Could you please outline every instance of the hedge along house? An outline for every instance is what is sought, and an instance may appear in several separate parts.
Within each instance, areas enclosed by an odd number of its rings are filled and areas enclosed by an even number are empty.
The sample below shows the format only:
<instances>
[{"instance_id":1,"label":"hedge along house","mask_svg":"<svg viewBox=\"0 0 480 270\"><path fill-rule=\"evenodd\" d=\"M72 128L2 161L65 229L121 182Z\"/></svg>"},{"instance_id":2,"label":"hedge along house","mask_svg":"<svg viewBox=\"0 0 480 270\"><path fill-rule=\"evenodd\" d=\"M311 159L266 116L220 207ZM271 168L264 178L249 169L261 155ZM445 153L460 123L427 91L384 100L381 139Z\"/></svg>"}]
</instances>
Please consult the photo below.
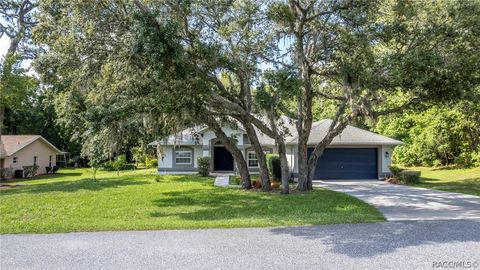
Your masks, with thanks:
<instances>
[{"instance_id":1,"label":"hedge along house","mask_svg":"<svg viewBox=\"0 0 480 270\"><path fill-rule=\"evenodd\" d=\"M39 166L37 174L46 174L46 167L51 167L56 166L56 156L61 153L57 148L41 136L39 135L2 135L0 138L0 168L10 168L14 170L23 170L23 166L30 166L35 165Z\"/></svg>"},{"instance_id":2,"label":"hedge along house","mask_svg":"<svg viewBox=\"0 0 480 270\"><path fill-rule=\"evenodd\" d=\"M389 167L393 150L396 145L402 144L402 142L365 130L348 125L343 132L335 138L319 159L316 167L314 179L318 180L325 179L380 179L390 172ZM185 130L160 141L163 151L158 163L158 172L162 174L196 173L197 169L197 157L211 157L211 171L221 173L235 173L236 167L232 156L218 140L213 132L207 128L197 128ZM223 130L227 136L237 139L237 146L242 152L247 162L250 172L254 173L258 171L258 161L253 148L244 130L225 126ZM298 138L294 124L286 124L290 134L286 139L287 155L290 171L294 179L298 174L298 156L297 152ZM313 123L308 143L310 145L309 154L313 151L314 146L323 139L327 132L332 120L327 119ZM257 130L257 135L265 153L276 153L277 151L274 140ZM151 142L150 146L156 146L158 142Z\"/></svg>"}]
</instances>

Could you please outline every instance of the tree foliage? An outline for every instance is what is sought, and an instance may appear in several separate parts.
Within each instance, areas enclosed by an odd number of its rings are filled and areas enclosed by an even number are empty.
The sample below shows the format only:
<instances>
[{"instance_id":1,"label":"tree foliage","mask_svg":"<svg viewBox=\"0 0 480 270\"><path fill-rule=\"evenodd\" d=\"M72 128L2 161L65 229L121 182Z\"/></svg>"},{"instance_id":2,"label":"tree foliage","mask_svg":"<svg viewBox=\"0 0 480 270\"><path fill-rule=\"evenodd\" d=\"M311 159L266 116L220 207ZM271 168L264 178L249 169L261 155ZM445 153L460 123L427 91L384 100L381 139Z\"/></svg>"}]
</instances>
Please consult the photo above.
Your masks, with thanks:
<instances>
[{"instance_id":1,"label":"tree foliage","mask_svg":"<svg viewBox=\"0 0 480 270\"><path fill-rule=\"evenodd\" d=\"M232 154L240 170L245 189L250 187L249 173L244 158L235 141L224 134L221 127L227 123L231 125L240 124L246 132L257 154L264 191L270 187L265 155L258 140L257 132L261 132L275 139L282 165L282 182L288 181L289 175L285 152L285 115L290 116L298 134L299 191L311 190L313 173L317 160L333 139L349 124L405 110L466 98L479 82L478 24L479 4L472 1L437 1L424 4L417 1L272 1L265 4L258 1L115 1L47 0L41 2L38 26L35 31L37 42L45 46L46 53L37 61L37 69L44 83L50 86L55 96L56 112L59 116L58 122L69 131L73 138L82 142L84 155L104 158L126 147L137 136L160 138L190 124L206 123ZM307 156L308 140L314 118L314 109L319 116L331 115L333 121L325 138L316 145L312 155ZM283 186L288 193L288 184Z\"/></svg>"},{"instance_id":2,"label":"tree foliage","mask_svg":"<svg viewBox=\"0 0 480 270\"><path fill-rule=\"evenodd\" d=\"M433 106L424 111L410 111L399 114L381 118L376 126L376 130L381 133L402 140L406 144L397 147L394 152L393 162L407 166L435 166L455 164L462 166L466 166L480 164L478 159L480 151L480 109L478 101L463 101L458 104L442 105Z\"/></svg>"}]
</instances>

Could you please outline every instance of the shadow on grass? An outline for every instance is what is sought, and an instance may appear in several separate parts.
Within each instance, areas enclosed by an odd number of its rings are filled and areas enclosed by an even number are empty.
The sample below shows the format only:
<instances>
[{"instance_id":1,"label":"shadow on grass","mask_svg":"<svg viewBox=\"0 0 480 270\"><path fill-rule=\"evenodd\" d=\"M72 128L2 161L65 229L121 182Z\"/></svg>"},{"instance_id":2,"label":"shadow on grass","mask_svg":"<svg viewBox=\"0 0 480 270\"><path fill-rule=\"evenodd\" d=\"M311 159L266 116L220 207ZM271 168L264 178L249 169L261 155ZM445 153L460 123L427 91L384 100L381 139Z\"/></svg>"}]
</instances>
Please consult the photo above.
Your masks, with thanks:
<instances>
[{"instance_id":1,"label":"shadow on grass","mask_svg":"<svg viewBox=\"0 0 480 270\"><path fill-rule=\"evenodd\" d=\"M435 171L443 171L452 170L461 169L465 169L465 167L460 166L456 165L452 165L450 166L446 166L433 168L430 170Z\"/></svg>"},{"instance_id":2,"label":"shadow on grass","mask_svg":"<svg viewBox=\"0 0 480 270\"><path fill-rule=\"evenodd\" d=\"M152 217L158 218L176 216L186 220L204 221L238 219L258 219L270 221L274 225L295 224L318 224L360 222L383 221L383 216L372 207L352 197L327 190L317 190L304 194L292 194L287 196L276 194L226 189L190 189L192 190L162 193L162 198L152 201L158 207L158 211L151 213ZM171 211L174 206L179 211Z\"/></svg>"},{"instance_id":3,"label":"shadow on grass","mask_svg":"<svg viewBox=\"0 0 480 270\"><path fill-rule=\"evenodd\" d=\"M1 191L1 194L5 195L14 194L22 194L29 193L33 194L55 192L75 192L80 190L97 191L109 188L117 188L123 186L140 185L147 184L151 184L151 182L145 181L130 180L124 179L107 178L95 181L92 179L87 178L78 180L57 182L28 185L20 187Z\"/></svg>"},{"instance_id":4,"label":"shadow on grass","mask_svg":"<svg viewBox=\"0 0 480 270\"><path fill-rule=\"evenodd\" d=\"M56 179L60 178L69 177L73 177L82 175L83 174L79 172L77 173L61 173L49 174L39 175L34 177L28 178L16 178L7 180L3 180L0 182L5 183L13 183L29 181L36 180Z\"/></svg>"},{"instance_id":5,"label":"shadow on grass","mask_svg":"<svg viewBox=\"0 0 480 270\"><path fill-rule=\"evenodd\" d=\"M302 238L308 240L320 241L329 247L331 253L346 255L352 257L371 257L391 253L399 249L415 246L419 246L436 243L480 242L480 234L476 233L480 230L480 220L466 220L462 221L428 221L406 222L393 222L370 224L363 224L349 225L345 224L332 226L319 226L274 228L269 231L276 235L289 235Z\"/></svg>"},{"instance_id":6,"label":"shadow on grass","mask_svg":"<svg viewBox=\"0 0 480 270\"><path fill-rule=\"evenodd\" d=\"M458 192L475 195L480 196L480 177L464 179L461 181L446 181L434 178L428 178L422 177L419 183L413 184L413 186L438 189L448 191L454 192Z\"/></svg>"}]
</instances>

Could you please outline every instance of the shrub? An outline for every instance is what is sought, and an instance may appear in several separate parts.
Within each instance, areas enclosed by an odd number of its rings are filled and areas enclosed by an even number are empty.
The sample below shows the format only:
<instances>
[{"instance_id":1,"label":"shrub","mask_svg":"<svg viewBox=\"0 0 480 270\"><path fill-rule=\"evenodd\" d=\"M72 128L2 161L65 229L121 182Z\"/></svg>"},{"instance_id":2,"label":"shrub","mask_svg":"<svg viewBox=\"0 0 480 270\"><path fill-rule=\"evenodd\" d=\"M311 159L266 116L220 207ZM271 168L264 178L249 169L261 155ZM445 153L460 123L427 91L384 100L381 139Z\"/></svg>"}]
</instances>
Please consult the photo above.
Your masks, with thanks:
<instances>
[{"instance_id":1,"label":"shrub","mask_svg":"<svg viewBox=\"0 0 480 270\"><path fill-rule=\"evenodd\" d=\"M114 162L115 166L115 169L118 170L123 170L127 164L127 160L126 155L123 154L118 156L115 163Z\"/></svg>"},{"instance_id":2,"label":"shrub","mask_svg":"<svg viewBox=\"0 0 480 270\"><path fill-rule=\"evenodd\" d=\"M399 177L403 182L408 184L411 183L417 183L419 182L421 173L418 171L412 171L406 170L401 172L400 171Z\"/></svg>"},{"instance_id":3,"label":"shrub","mask_svg":"<svg viewBox=\"0 0 480 270\"><path fill-rule=\"evenodd\" d=\"M134 170L136 169L136 165L134 164L125 164L122 169L123 170Z\"/></svg>"},{"instance_id":4,"label":"shrub","mask_svg":"<svg viewBox=\"0 0 480 270\"><path fill-rule=\"evenodd\" d=\"M197 160L198 169L198 173L202 176L208 176L210 172L210 157L199 157Z\"/></svg>"},{"instance_id":5,"label":"shrub","mask_svg":"<svg viewBox=\"0 0 480 270\"><path fill-rule=\"evenodd\" d=\"M34 165L30 166L23 166L24 176L26 178L35 176L38 170L39 166L37 165Z\"/></svg>"},{"instance_id":6,"label":"shrub","mask_svg":"<svg viewBox=\"0 0 480 270\"><path fill-rule=\"evenodd\" d=\"M400 173L403 169L400 168L394 165L390 165L389 168L393 176L398 177Z\"/></svg>"},{"instance_id":7,"label":"shrub","mask_svg":"<svg viewBox=\"0 0 480 270\"><path fill-rule=\"evenodd\" d=\"M52 168L52 172L55 173L58 171L59 167L57 166L53 166Z\"/></svg>"},{"instance_id":8,"label":"shrub","mask_svg":"<svg viewBox=\"0 0 480 270\"><path fill-rule=\"evenodd\" d=\"M273 179L273 180L280 181L281 179L281 165L280 158L278 154L267 154L266 156L267 162L267 166L270 173Z\"/></svg>"},{"instance_id":9,"label":"shrub","mask_svg":"<svg viewBox=\"0 0 480 270\"><path fill-rule=\"evenodd\" d=\"M480 149L479 151L473 152L471 154L472 164L473 166L477 166L480 167Z\"/></svg>"},{"instance_id":10,"label":"shrub","mask_svg":"<svg viewBox=\"0 0 480 270\"><path fill-rule=\"evenodd\" d=\"M109 161L102 163L100 167L104 170L109 171L129 170L135 169L136 168L134 164L129 164L128 165L127 160L125 155L119 155L115 161Z\"/></svg>"},{"instance_id":11,"label":"shrub","mask_svg":"<svg viewBox=\"0 0 480 270\"><path fill-rule=\"evenodd\" d=\"M158 160L155 158L148 156L145 159L145 167L148 168L154 168L158 167Z\"/></svg>"},{"instance_id":12,"label":"shrub","mask_svg":"<svg viewBox=\"0 0 480 270\"><path fill-rule=\"evenodd\" d=\"M162 176L158 175L156 175L154 179L155 182L161 182Z\"/></svg>"},{"instance_id":13,"label":"shrub","mask_svg":"<svg viewBox=\"0 0 480 270\"><path fill-rule=\"evenodd\" d=\"M115 161L106 161L108 162L104 162L101 166L102 169L108 171L114 171L116 170L116 166Z\"/></svg>"},{"instance_id":14,"label":"shrub","mask_svg":"<svg viewBox=\"0 0 480 270\"><path fill-rule=\"evenodd\" d=\"M433 164L434 167L441 167L442 165L442 161L438 159L435 159L432 164Z\"/></svg>"},{"instance_id":15,"label":"shrub","mask_svg":"<svg viewBox=\"0 0 480 270\"><path fill-rule=\"evenodd\" d=\"M0 179L5 179L13 177L14 173L14 169L12 168L0 168Z\"/></svg>"},{"instance_id":16,"label":"shrub","mask_svg":"<svg viewBox=\"0 0 480 270\"><path fill-rule=\"evenodd\" d=\"M241 185L241 178L237 176L231 176L229 180L229 184L234 185Z\"/></svg>"},{"instance_id":17,"label":"shrub","mask_svg":"<svg viewBox=\"0 0 480 270\"><path fill-rule=\"evenodd\" d=\"M46 172L47 174L51 172L52 171L52 167L48 166L46 168L45 166Z\"/></svg>"}]
</instances>

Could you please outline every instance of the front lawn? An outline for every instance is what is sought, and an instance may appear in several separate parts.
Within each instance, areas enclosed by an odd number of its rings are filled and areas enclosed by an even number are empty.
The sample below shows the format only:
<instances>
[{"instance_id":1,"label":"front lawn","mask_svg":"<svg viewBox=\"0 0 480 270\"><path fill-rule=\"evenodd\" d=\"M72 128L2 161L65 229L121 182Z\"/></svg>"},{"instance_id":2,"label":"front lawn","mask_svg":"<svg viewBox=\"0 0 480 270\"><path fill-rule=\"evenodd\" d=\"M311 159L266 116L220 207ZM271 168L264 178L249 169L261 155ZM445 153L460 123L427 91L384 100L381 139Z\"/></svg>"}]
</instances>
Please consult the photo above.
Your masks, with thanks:
<instances>
[{"instance_id":1,"label":"front lawn","mask_svg":"<svg viewBox=\"0 0 480 270\"><path fill-rule=\"evenodd\" d=\"M465 193L480 196L480 167L464 169L460 169L449 167L438 168L418 167L408 169L421 171L421 178L420 183L410 185L421 187L436 189L453 192Z\"/></svg>"},{"instance_id":2,"label":"front lawn","mask_svg":"<svg viewBox=\"0 0 480 270\"><path fill-rule=\"evenodd\" d=\"M155 170L143 170L123 172L118 178L114 172L98 172L97 181L91 180L91 171L84 169L62 170L59 174L25 181L8 182L11 184L19 184L24 186L0 189L0 233L46 233L80 231L173 229L227 227L251 227L320 224L368 222L384 221L382 214L371 206L347 195L323 189L317 189L310 193L285 196L273 193L247 192L237 189L213 187L213 178L203 178L198 176L172 175L160 177L160 182L155 182Z\"/></svg>"}]
</instances>

